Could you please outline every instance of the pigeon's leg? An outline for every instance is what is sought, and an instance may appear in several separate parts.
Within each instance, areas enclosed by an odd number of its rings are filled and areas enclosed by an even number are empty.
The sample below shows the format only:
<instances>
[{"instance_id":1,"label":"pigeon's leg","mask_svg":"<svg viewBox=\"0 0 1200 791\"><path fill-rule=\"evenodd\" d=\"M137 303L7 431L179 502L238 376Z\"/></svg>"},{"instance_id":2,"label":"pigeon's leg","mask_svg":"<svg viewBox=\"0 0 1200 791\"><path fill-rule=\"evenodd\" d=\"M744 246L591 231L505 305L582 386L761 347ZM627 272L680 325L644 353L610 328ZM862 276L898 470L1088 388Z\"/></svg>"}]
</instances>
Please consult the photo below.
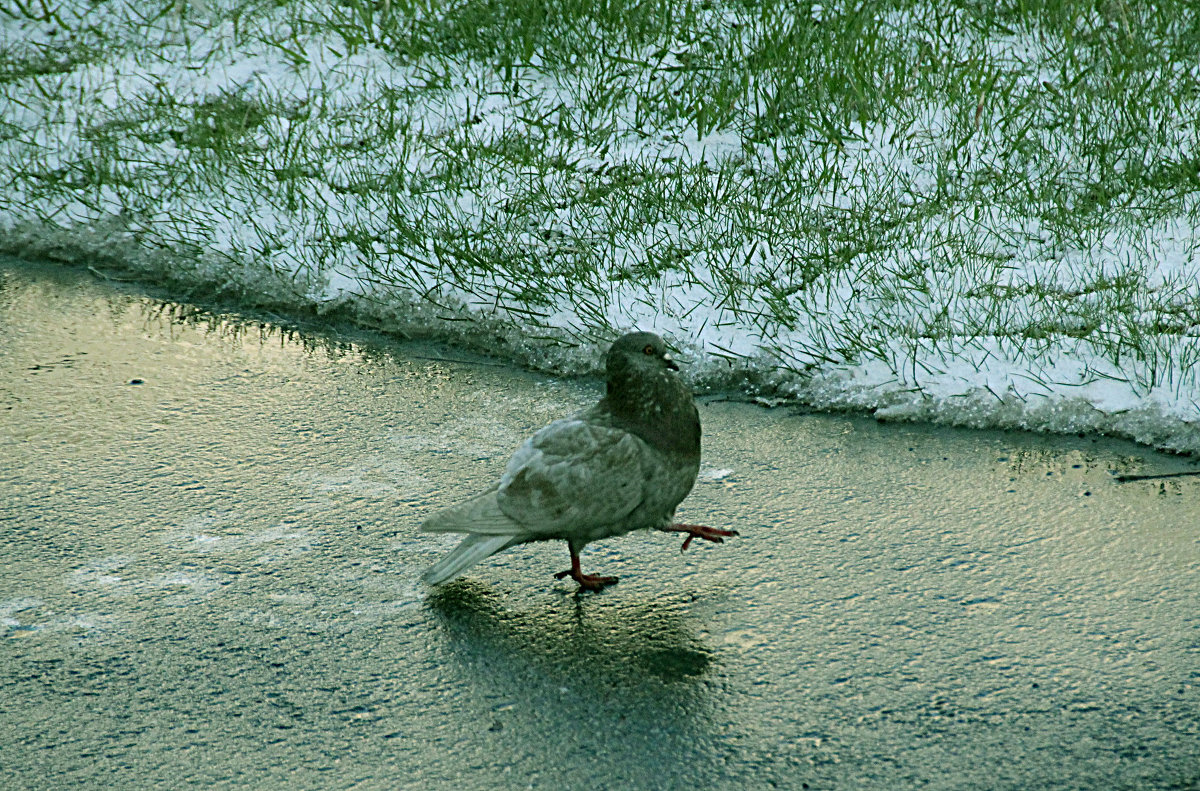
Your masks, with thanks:
<instances>
[{"instance_id":1,"label":"pigeon's leg","mask_svg":"<svg viewBox=\"0 0 1200 791\"><path fill-rule=\"evenodd\" d=\"M582 573L580 559L577 548L569 541L568 546L571 558L572 569L554 574L556 579L562 579L568 576L578 582L582 590L598 591L609 585L617 583L619 578L612 576L605 576L587 575Z\"/></svg>"},{"instance_id":2,"label":"pigeon's leg","mask_svg":"<svg viewBox=\"0 0 1200 791\"><path fill-rule=\"evenodd\" d=\"M665 532L683 532L689 534L681 547L681 552L686 551L693 539L698 537L716 543L722 543L725 537L739 536L739 532L732 530L725 530L699 525L676 523L669 526L658 528Z\"/></svg>"}]
</instances>

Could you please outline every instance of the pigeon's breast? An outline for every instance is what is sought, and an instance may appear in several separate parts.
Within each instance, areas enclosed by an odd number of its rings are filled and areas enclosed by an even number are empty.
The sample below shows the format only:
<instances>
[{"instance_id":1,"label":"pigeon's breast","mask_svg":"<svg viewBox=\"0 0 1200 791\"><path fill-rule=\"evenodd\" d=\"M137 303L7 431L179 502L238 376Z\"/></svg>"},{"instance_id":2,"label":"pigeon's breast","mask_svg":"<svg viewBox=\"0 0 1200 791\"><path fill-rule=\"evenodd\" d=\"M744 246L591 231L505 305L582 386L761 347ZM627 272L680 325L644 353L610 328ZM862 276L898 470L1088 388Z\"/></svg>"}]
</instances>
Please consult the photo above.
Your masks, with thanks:
<instances>
[{"instance_id":1,"label":"pigeon's breast","mask_svg":"<svg viewBox=\"0 0 1200 791\"><path fill-rule=\"evenodd\" d=\"M642 504L629 516L630 529L655 528L672 523L677 507L693 488L699 469L699 455L664 453L647 445L646 457L649 462L643 466L644 483Z\"/></svg>"}]
</instances>

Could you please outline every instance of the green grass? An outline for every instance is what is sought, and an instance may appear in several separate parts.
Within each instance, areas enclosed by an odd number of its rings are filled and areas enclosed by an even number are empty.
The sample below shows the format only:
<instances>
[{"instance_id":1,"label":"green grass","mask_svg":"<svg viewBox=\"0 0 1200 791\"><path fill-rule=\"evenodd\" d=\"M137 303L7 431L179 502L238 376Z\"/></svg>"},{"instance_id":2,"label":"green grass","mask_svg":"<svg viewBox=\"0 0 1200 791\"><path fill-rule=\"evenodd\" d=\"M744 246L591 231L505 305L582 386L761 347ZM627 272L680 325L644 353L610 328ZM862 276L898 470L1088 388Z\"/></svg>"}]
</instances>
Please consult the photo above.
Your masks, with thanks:
<instances>
[{"instance_id":1,"label":"green grass","mask_svg":"<svg viewBox=\"0 0 1200 791\"><path fill-rule=\"evenodd\" d=\"M0 171L16 186L0 203L13 228L68 227L114 218L142 248L220 259L223 286L251 267L276 273L302 292L352 265L376 290L371 299L415 299L444 320L461 320L466 309L522 332L577 339L604 338L614 318L638 312L688 323L702 301L721 307L708 321L740 325L761 335L758 351L799 374L829 365L884 361L904 380L925 377L901 352L936 368L947 356L1001 354L1035 368L1063 351L1110 364L1100 376L1123 376L1137 389L1193 387L1200 295L1193 268L1155 274L1164 223L1180 227L1182 256L1194 263L1200 215L1200 11L1186 2L883 2L849 3L518 0L213 2L207 11L174 2L114 4L96 25L85 1L42 4L7 10L60 28L55 41L0 50L0 100L27 108L2 120ZM198 78L253 55L274 70L206 84ZM119 85L121 101L90 103L95 92ZM756 351L712 346L711 352L735 361ZM719 156L700 157L698 139L723 143ZM183 79L163 64L184 63Z\"/></svg>"}]
</instances>

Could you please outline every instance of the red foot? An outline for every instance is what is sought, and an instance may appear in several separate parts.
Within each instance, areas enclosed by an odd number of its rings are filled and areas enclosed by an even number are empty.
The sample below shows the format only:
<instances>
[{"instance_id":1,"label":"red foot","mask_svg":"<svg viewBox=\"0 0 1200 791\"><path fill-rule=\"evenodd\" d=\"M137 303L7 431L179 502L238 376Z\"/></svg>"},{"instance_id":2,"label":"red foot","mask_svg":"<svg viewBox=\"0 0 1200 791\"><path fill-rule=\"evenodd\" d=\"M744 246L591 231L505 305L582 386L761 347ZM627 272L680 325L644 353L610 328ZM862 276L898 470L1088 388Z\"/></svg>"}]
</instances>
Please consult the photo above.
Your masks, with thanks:
<instances>
[{"instance_id":1,"label":"red foot","mask_svg":"<svg viewBox=\"0 0 1200 791\"><path fill-rule=\"evenodd\" d=\"M681 552L686 551L693 539L698 537L716 543L723 543L724 537L731 537L740 535L737 531L720 529L699 525L677 523L660 529L666 532L684 532L689 534L681 546Z\"/></svg>"},{"instance_id":2,"label":"red foot","mask_svg":"<svg viewBox=\"0 0 1200 791\"><path fill-rule=\"evenodd\" d=\"M609 585L618 583L618 577L589 575L582 574L579 556L575 550L569 545L571 557L572 568L555 574L555 579L562 579L569 576L580 584L580 590L599 591Z\"/></svg>"},{"instance_id":3,"label":"red foot","mask_svg":"<svg viewBox=\"0 0 1200 791\"><path fill-rule=\"evenodd\" d=\"M570 570L566 570L555 574L555 579L562 579L569 576L580 584L581 590L598 591L609 585L616 584L619 578L614 576L605 576L589 575L580 573L576 574Z\"/></svg>"}]
</instances>

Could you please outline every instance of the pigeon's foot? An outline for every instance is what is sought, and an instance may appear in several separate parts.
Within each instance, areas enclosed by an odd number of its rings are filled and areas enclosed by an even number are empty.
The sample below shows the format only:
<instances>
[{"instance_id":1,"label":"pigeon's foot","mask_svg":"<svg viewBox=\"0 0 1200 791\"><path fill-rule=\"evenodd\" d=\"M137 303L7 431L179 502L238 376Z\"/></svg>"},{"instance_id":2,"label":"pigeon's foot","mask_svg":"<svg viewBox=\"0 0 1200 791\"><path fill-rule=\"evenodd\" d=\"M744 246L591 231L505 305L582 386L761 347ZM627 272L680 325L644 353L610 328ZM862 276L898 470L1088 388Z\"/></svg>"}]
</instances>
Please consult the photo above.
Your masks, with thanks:
<instances>
[{"instance_id":1,"label":"pigeon's foot","mask_svg":"<svg viewBox=\"0 0 1200 791\"><path fill-rule=\"evenodd\" d=\"M568 544L571 557L571 569L560 572L554 575L556 579L562 579L569 576L580 585L580 590L599 591L605 587L617 583L619 578L611 576L600 576L583 574L581 570L580 558L574 547Z\"/></svg>"},{"instance_id":2,"label":"pigeon's foot","mask_svg":"<svg viewBox=\"0 0 1200 791\"><path fill-rule=\"evenodd\" d=\"M698 537L716 543L722 543L725 537L739 536L739 532L732 530L725 530L699 525L677 523L660 529L666 532L683 532L689 534L681 547L681 552L686 551L693 539Z\"/></svg>"},{"instance_id":3,"label":"pigeon's foot","mask_svg":"<svg viewBox=\"0 0 1200 791\"><path fill-rule=\"evenodd\" d=\"M567 570L555 574L555 579L562 579L569 576L579 583L581 590L598 591L609 585L617 584L619 578L614 576L605 576L591 575L579 573L572 570Z\"/></svg>"}]
</instances>

